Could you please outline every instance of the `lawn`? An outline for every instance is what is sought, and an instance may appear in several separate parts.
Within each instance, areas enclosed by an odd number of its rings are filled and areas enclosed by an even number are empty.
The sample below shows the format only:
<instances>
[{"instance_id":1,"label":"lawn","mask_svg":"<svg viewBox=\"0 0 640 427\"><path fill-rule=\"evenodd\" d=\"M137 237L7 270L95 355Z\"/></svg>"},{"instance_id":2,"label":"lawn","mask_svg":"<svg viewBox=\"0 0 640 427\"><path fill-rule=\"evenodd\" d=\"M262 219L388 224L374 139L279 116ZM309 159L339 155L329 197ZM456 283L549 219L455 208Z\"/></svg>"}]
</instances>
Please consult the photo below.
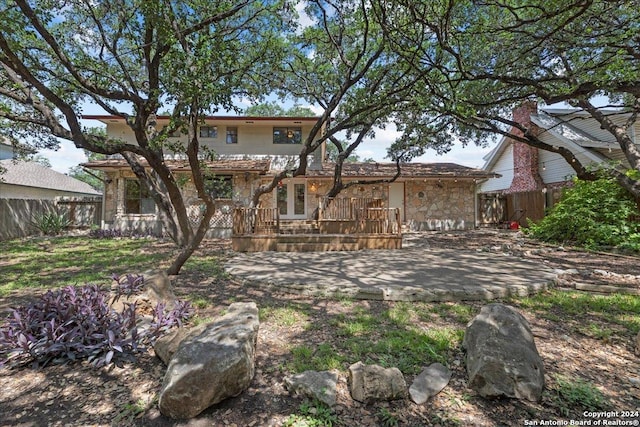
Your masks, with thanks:
<instances>
[{"instance_id":1,"label":"lawn","mask_svg":"<svg viewBox=\"0 0 640 427\"><path fill-rule=\"evenodd\" d=\"M266 413L280 417L278 425L360 425L362 419L373 420L381 425L465 425L474 420L495 422L556 417L578 417L583 411L595 408L625 410L638 404L637 392L624 381L638 365L629 344L640 329L640 297L615 295L602 296L563 290L552 290L535 296L504 301L523 313L537 332L536 343L547 368L547 388L540 404L507 400L489 401L477 397L466 388L466 375L461 344L466 324L479 312L482 302L418 303L311 298L282 294L257 284L240 283L227 275L222 266L227 254L222 245L207 243L185 265L181 273L173 282L178 296L190 300L198 310L197 324L222 314L230 302L249 300L257 301L261 320L256 379L248 392L251 404L241 397L203 416L240 425L263 425ZM89 282L108 286L111 274L138 273L167 266L176 249L171 243L150 239L93 239L86 237L37 238L0 242L0 269L4 279L0 286L0 299L11 300L13 293L28 290L32 296L41 290ZM309 370L335 369L343 374L358 360L368 363L398 367L409 382L429 363L441 362L453 370L453 380L447 388L427 405L415 406L407 400L376 407L361 406L345 407L337 412L288 397L275 399L282 376ZM154 404L161 381L159 362L152 358L142 366L125 367L122 376L135 371L139 378L129 384L130 396L121 403L122 393L110 395L101 387L84 395L88 406L110 401L112 408L86 418L91 424L108 425L133 413L141 423L154 415ZM25 394L35 401L58 387L53 374L44 383ZM73 401L66 404L65 417L81 417L83 409ZM77 367L73 375L85 382L93 381L92 370ZM4 373L5 388L25 374L32 375L27 371ZM52 368L60 378L68 377L74 366ZM48 411L46 401L35 405L33 420L37 422L39 410ZM20 408L11 408L12 412L22 413ZM137 390L147 390L145 394L136 394ZM592 369L594 362L601 369Z\"/></svg>"},{"instance_id":2,"label":"lawn","mask_svg":"<svg viewBox=\"0 0 640 427\"><path fill-rule=\"evenodd\" d=\"M167 264L171 252L174 248L170 243L144 239L93 239L85 237L56 237L54 238L31 238L0 242L0 269L3 279L0 285L0 296L7 295L8 291L32 288L50 289L68 285L75 285L87 283L105 284L110 283L111 274L140 273L152 268L157 268Z\"/></svg>"}]
</instances>

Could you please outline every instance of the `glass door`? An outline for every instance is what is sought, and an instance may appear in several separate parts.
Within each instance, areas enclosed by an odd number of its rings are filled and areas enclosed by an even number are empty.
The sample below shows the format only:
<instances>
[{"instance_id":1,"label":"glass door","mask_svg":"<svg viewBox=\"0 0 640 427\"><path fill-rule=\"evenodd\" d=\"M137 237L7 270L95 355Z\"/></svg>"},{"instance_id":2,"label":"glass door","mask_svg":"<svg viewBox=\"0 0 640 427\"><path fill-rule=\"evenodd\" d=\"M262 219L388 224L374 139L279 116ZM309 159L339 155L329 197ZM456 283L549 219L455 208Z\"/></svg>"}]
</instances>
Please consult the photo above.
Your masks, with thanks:
<instances>
[{"instance_id":1,"label":"glass door","mask_svg":"<svg viewBox=\"0 0 640 427\"><path fill-rule=\"evenodd\" d=\"M275 195L276 206L279 211L280 217L284 219L306 219L306 185L304 181L294 182L284 182L278 186Z\"/></svg>"}]
</instances>

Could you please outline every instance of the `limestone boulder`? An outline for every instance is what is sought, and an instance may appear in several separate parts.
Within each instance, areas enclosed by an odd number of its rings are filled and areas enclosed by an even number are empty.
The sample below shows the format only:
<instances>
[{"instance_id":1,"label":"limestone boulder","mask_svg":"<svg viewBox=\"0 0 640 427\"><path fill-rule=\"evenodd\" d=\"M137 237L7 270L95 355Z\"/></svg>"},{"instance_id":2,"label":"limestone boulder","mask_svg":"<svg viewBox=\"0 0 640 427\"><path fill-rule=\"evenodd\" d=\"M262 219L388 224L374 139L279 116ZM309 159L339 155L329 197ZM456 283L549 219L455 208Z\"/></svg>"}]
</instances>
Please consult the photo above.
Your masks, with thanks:
<instances>
[{"instance_id":1,"label":"limestone boulder","mask_svg":"<svg viewBox=\"0 0 640 427\"><path fill-rule=\"evenodd\" d=\"M636 337L635 340L635 352L637 356L640 356L640 332L639 332Z\"/></svg>"},{"instance_id":2,"label":"limestone boulder","mask_svg":"<svg viewBox=\"0 0 640 427\"><path fill-rule=\"evenodd\" d=\"M194 328L190 328L180 327L160 337L154 342L153 347L156 356L167 366L173 356L178 349L182 341L188 336L192 334L198 334L207 326L205 323Z\"/></svg>"},{"instance_id":3,"label":"limestone boulder","mask_svg":"<svg viewBox=\"0 0 640 427\"><path fill-rule=\"evenodd\" d=\"M256 303L232 303L225 316L210 323L190 334L182 340L170 361L163 382L159 398L159 409L163 415L176 419L184 419L194 417L209 407L227 398L239 395L248 387L255 373L255 355L259 324L258 311Z\"/></svg>"},{"instance_id":4,"label":"limestone boulder","mask_svg":"<svg viewBox=\"0 0 640 427\"><path fill-rule=\"evenodd\" d=\"M143 274L145 281L145 287L144 296L150 301L155 303L160 302L164 303L170 306L178 300L175 295L169 278L165 271L148 271Z\"/></svg>"},{"instance_id":5,"label":"limestone boulder","mask_svg":"<svg viewBox=\"0 0 640 427\"><path fill-rule=\"evenodd\" d=\"M450 380L452 375L451 371L445 366L439 363L433 363L423 370L420 375L417 376L409 389L409 393L412 400L417 404L422 404L432 397L438 394L446 387Z\"/></svg>"},{"instance_id":6,"label":"limestone boulder","mask_svg":"<svg viewBox=\"0 0 640 427\"><path fill-rule=\"evenodd\" d=\"M320 372L314 371L305 371L305 372L284 378L286 388L293 394L304 396L314 400L318 400L331 407L335 405L336 401L338 374L334 371L324 371Z\"/></svg>"},{"instance_id":7,"label":"limestone boulder","mask_svg":"<svg viewBox=\"0 0 640 427\"><path fill-rule=\"evenodd\" d=\"M502 304L490 304L483 307L480 312L467 326L462 346L467 350L466 366L469 379L468 386L484 397L506 397L536 401L540 401L544 385L544 365L535 345L533 334L526 319L512 307Z\"/></svg>"},{"instance_id":8,"label":"limestone boulder","mask_svg":"<svg viewBox=\"0 0 640 427\"><path fill-rule=\"evenodd\" d=\"M151 315L157 304L161 303L170 309L176 303L177 299L175 295L168 275L163 271L147 271L142 274L144 288L139 294L119 298L115 296L115 292L112 292L112 307L117 311L121 311L127 304L136 303L138 313L142 315ZM118 284L114 281L112 289Z\"/></svg>"},{"instance_id":9,"label":"limestone boulder","mask_svg":"<svg viewBox=\"0 0 640 427\"><path fill-rule=\"evenodd\" d=\"M398 368L386 368L376 365L366 365L360 361L349 367L349 375L351 396L355 400L364 403L371 403L377 401L390 401L404 398L407 392L407 388L405 380L401 372Z\"/></svg>"}]
</instances>

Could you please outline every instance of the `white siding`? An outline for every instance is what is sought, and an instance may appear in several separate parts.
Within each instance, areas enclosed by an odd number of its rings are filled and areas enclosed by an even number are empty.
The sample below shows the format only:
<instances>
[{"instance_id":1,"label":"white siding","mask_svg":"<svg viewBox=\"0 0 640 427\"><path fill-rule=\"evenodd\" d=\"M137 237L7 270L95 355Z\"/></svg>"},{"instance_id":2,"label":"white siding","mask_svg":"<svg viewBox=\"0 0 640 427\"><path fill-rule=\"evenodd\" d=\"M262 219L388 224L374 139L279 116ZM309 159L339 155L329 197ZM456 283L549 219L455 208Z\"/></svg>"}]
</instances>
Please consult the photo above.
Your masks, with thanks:
<instances>
[{"instance_id":1,"label":"white siding","mask_svg":"<svg viewBox=\"0 0 640 427\"><path fill-rule=\"evenodd\" d=\"M214 150L217 154L226 155L296 155L300 153L303 144L273 144L273 127L301 127L303 141L310 132L313 126L306 123L293 125L285 123L278 124L248 123L240 121L228 123L212 123L211 126L217 126L217 138L200 138L201 145L206 146ZM129 143L136 144L134 135L130 128L121 122L107 124L107 132L109 136L120 138ZM227 127L236 127L238 132L238 144L226 144L226 138ZM173 142L186 142L186 136L168 139Z\"/></svg>"},{"instance_id":2,"label":"white siding","mask_svg":"<svg viewBox=\"0 0 640 427\"><path fill-rule=\"evenodd\" d=\"M539 172L544 184L548 184L566 181L568 177L575 175L575 171L570 166L563 157L558 154L544 150L539 150Z\"/></svg>"},{"instance_id":3,"label":"white siding","mask_svg":"<svg viewBox=\"0 0 640 427\"><path fill-rule=\"evenodd\" d=\"M505 149L496 162L490 172L494 172L500 174L501 178L491 178L482 184L479 191L485 193L503 190L509 188L513 179L513 145L509 144Z\"/></svg>"}]
</instances>

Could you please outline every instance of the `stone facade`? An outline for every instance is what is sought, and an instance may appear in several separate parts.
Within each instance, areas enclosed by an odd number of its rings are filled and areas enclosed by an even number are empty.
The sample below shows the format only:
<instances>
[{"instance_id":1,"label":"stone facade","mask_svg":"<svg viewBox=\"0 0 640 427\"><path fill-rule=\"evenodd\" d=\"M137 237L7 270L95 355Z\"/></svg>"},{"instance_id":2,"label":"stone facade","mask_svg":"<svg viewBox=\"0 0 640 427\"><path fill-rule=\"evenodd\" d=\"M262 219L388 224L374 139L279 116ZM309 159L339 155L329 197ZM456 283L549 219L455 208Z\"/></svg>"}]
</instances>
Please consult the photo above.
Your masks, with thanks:
<instances>
[{"instance_id":1,"label":"stone facade","mask_svg":"<svg viewBox=\"0 0 640 427\"><path fill-rule=\"evenodd\" d=\"M475 227L475 181L467 179L410 179L402 181L405 186L405 197L403 219L411 231L440 230L454 230L469 229ZM160 224L155 215L133 215L124 213L124 179L135 177L131 171L110 173L108 176L111 181L105 188L105 224L108 228L151 230L159 232ZM234 174L233 179L233 205L249 207L254 189L259 185L269 183L269 178L255 174ZM373 184L371 185L356 185L345 190L337 197L346 198L368 198L381 199L385 207L389 207L389 184ZM332 181L328 179L312 179L306 179L307 199L307 218L311 218L313 213L318 207L322 198L331 189ZM184 174L183 191L187 205L200 205L194 185L188 180L188 175ZM266 207L273 206L273 195L263 195L261 199L262 205Z\"/></svg>"},{"instance_id":2,"label":"stone facade","mask_svg":"<svg viewBox=\"0 0 640 427\"><path fill-rule=\"evenodd\" d=\"M467 180L413 180L405 182L406 190L406 221L411 231L436 230L453 230L470 229L475 226L475 182Z\"/></svg>"},{"instance_id":3,"label":"stone facade","mask_svg":"<svg viewBox=\"0 0 640 427\"><path fill-rule=\"evenodd\" d=\"M156 234L162 234L162 228L161 223L156 214L126 214L125 209L125 179L135 178L133 171L117 171L106 174L108 181L104 191L104 224L106 228L125 230L150 231ZM260 183L259 175L248 173L246 174L236 174L232 176L232 185L233 191L232 204L249 206L254 186ZM194 207L201 205L194 185L189 179L189 173L177 173L176 179L183 182L182 187L183 195L187 206L195 206L189 211L196 216L198 209ZM217 227L213 225L208 237L228 237L231 228L229 221L219 218L229 213L225 211L214 215L213 222L223 222L229 226ZM222 203L222 209L230 210L223 206L229 206ZM216 228L224 228L225 230L216 230Z\"/></svg>"}]
</instances>

